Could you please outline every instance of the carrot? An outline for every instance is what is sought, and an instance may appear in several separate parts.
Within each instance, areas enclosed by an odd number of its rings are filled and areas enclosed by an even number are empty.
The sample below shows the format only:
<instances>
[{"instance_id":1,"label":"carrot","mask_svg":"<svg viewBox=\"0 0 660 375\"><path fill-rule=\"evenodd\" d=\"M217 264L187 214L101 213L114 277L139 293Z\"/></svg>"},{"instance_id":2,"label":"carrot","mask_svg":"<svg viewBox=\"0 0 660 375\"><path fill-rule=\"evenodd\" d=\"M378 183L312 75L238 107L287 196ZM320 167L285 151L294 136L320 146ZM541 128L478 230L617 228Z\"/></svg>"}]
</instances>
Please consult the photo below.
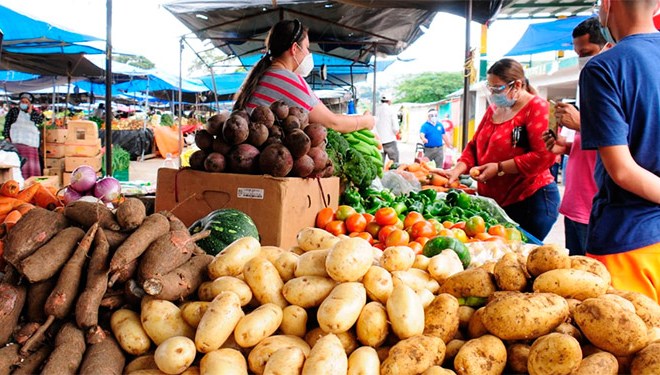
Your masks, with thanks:
<instances>
[{"instance_id":1,"label":"carrot","mask_svg":"<svg viewBox=\"0 0 660 375\"><path fill-rule=\"evenodd\" d=\"M16 197L20 191L20 187L19 183L15 180L9 180L5 182L4 182L0 188L0 195L7 197L17 198Z\"/></svg>"},{"instance_id":2,"label":"carrot","mask_svg":"<svg viewBox=\"0 0 660 375\"><path fill-rule=\"evenodd\" d=\"M192 257L185 263L167 274L146 280L143 286L146 293L154 296L159 299L173 301L183 299L195 292L200 285L204 281L208 265L213 260L213 256L207 254Z\"/></svg>"},{"instance_id":3,"label":"carrot","mask_svg":"<svg viewBox=\"0 0 660 375\"><path fill-rule=\"evenodd\" d=\"M407 166L407 170L410 172L416 172L420 170L421 168L420 164L416 163L413 163Z\"/></svg>"},{"instance_id":4,"label":"carrot","mask_svg":"<svg viewBox=\"0 0 660 375\"><path fill-rule=\"evenodd\" d=\"M40 207L42 207L51 210L61 205L60 201L57 198L50 190L43 186L44 185L39 184L39 188L34 195L33 199L35 204Z\"/></svg>"},{"instance_id":5,"label":"carrot","mask_svg":"<svg viewBox=\"0 0 660 375\"><path fill-rule=\"evenodd\" d=\"M49 357L41 373L46 374L75 374L82 362L86 347L84 333L72 323L66 323L59 331L55 340L55 348Z\"/></svg>"},{"instance_id":6,"label":"carrot","mask_svg":"<svg viewBox=\"0 0 660 375\"><path fill-rule=\"evenodd\" d=\"M22 215L19 211L15 210L13 210L9 213L8 213L3 223L5 224L7 232L8 231L10 231L18 221L19 220L21 219Z\"/></svg>"},{"instance_id":7,"label":"carrot","mask_svg":"<svg viewBox=\"0 0 660 375\"><path fill-rule=\"evenodd\" d=\"M20 263L20 269L23 275L32 283L45 280L53 276L62 268L73 253L76 248L77 243L82 239L85 233L82 229L75 227L70 227L61 231L47 243L42 246L29 256L23 259Z\"/></svg>"},{"instance_id":8,"label":"carrot","mask_svg":"<svg viewBox=\"0 0 660 375\"><path fill-rule=\"evenodd\" d=\"M6 215L10 213L14 208L12 203L0 203L0 215Z\"/></svg>"},{"instance_id":9,"label":"carrot","mask_svg":"<svg viewBox=\"0 0 660 375\"><path fill-rule=\"evenodd\" d=\"M31 185L20 191L16 197L18 199L26 203L31 203L36 193L41 185L40 183L36 183L32 185Z\"/></svg>"},{"instance_id":10,"label":"carrot","mask_svg":"<svg viewBox=\"0 0 660 375\"><path fill-rule=\"evenodd\" d=\"M11 204L16 207L18 204L25 203L13 197L1 196L0 196L0 204Z\"/></svg>"},{"instance_id":11,"label":"carrot","mask_svg":"<svg viewBox=\"0 0 660 375\"><path fill-rule=\"evenodd\" d=\"M131 234L119 247L114 254L110 263L110 272L113 274L119 271L144 253L151 243L169 231L169 222L166 217L158 213L154 213L145 219L142 225Z\"/></svg>"},{"instance_id":12,"label":"carrot","mask_svg":"<svg viewBox=\"0 0 660 375\"><path fill-rule=\"evenodd\" d=\"M87 280L86 287L79 297L76 303L75 316L79 328L90 328L98 325L98 314L101 301L107 289L108 273L108 262L110 251L110 247L104 233L103 229L99 228L96 233L94 240L95 247L90 260L87 271Z\"/></svg>"}]
</instances>

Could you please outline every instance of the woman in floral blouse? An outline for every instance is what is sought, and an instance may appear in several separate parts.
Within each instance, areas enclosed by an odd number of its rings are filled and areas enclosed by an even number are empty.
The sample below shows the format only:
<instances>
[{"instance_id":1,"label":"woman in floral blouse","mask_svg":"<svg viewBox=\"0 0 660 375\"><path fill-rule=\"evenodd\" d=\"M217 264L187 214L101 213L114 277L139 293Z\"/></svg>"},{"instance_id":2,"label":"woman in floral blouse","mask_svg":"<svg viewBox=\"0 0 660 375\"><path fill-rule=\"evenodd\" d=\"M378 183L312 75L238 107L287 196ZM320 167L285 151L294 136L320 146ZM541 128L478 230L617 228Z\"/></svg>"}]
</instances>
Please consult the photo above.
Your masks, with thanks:
<instances>
[{"instance_id":1,"label":"woman in floral blouse","mask_svg":"<svg viewBox=\"0 0 660 375\"><path fill-rule=\"evenodd\" d=\"M34 97L28 93L21 93L19 106L10 109L5 119L5 124L3 132L3 136L15 146L20 156L25 160L21 168L23 177L26 179L32 176L38 176L42 174L41 171L39 155L40 137L40 133L37 126L43 122L44 118L43 114L34 109L32 104Z\"/></svg>"}]
</instances>

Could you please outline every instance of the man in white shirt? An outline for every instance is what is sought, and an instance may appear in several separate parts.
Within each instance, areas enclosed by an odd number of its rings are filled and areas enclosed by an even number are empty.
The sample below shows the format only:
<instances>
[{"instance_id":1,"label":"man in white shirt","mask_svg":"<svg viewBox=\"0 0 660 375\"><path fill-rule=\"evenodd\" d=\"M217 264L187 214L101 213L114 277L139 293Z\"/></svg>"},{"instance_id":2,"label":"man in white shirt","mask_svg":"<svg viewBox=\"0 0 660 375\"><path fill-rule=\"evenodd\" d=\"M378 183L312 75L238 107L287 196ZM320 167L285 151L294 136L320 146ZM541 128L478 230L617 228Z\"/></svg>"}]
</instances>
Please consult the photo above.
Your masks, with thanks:
<instances>
[{"instance_id":1,"label":"man in white shirt","mask_svg":"<svg viewBox=\"0 0 660 375\"><path fill-rule=\"evenodd\" d=\"M397 113L391 106L391 98L387 93L381 96L381 102L376 109L376 122L375 126L383 147L383 161L387 157L395 163L399 163L399 155L396 136L399 131L399 125Z\"/></svg>"}]
</instances>

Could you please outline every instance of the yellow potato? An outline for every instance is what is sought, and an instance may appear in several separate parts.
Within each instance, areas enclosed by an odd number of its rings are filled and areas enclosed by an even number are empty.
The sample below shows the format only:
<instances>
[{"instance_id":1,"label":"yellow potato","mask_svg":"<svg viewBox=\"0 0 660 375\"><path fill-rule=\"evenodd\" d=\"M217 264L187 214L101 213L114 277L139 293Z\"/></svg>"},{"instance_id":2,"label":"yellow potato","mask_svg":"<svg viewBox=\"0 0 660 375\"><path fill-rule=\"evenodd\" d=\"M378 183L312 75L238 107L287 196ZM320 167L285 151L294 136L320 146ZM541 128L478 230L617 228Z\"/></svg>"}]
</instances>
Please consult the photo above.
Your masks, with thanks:
<instances>
[{"instance_id":1,"label":"yellow potato","mask_svg":"<svg viewBox=\"0 0 660 375\"><path fill-rule=\"evenodd\" d=\"M619 295L613 294L604 294L600 296L597 297L603 299L608 299L618 304L623 308L628 311L635 313L637 312L634 304L630 301Z\"/></svg>"},{"instance_id":2,"label":"yellow potato","mask_svg":"<svg viewBox=\"0 0 660 375\"><path fill-rule=\"evenodd\" d=\"M616 357L610 353L606 352L600 352L584 357L579 366L571 375L590 375L594 374L603 375L617 375L619 366Z\"/></svg>"},{"instance_id":3,"label":"yellow potato","mask_svg":"<svg viewBox=\"0 0 660 375\"><path fill-rule=\"evenodd\" d=\"M346 375L348 370L348 358L340 341L335 334L330 333L317 341L315 345L311 349L303 367L302 375L316 375L320 374L329 375Z\"/></svg>"},{"instance_id":4,"label":"yellow potato","mask_svg":"<svg viewBox=\"0 0 660 375\"><path fill-rule=\"evenodd\" d=\"M660 343L652 343L637 353L634 357L631 364L631 373L637 375L654 375L660 374Z\"/></svg>"},{"instance_id":5,"label":"yellow potato","mask_svg":"<svg viewBox=\"0 0 660 375\"><path fill-rule=\"evenodd\" d=\"M186 323L195 328L197 327L201 318L205 312L208 307L209 302L205 301L192 301L184 304L180 307L182 316Z\"/></svg>"},{"instance_id":6,"label":"yellow potato","mask_svg":"<svg viewBox=\"0 0 660 375\"><path fill-rule=\"evenodd\" d=\"M557 375L570 374L578 368L582 359L582 353L580 345L576 339L571 336L559 333L551 333L536 339L530 348L528 359L528 370L531 375Z\"/></svg>"},{"instance_id":7,"label":"yellow potato","mask_svg":"<svg viewBox=\"0 0 660 375\"><path fill-rule=\"evenodd\" d=\"M569 314L568 304L564 298L552 293L532 293L502 292L485 306L481 320L487 330L503 340L519 340L536 338L551 332L560 324L565 321Z\"/></svg>"},{"instance_id":8,"label":"yellow potato","mask_svg":"<svg viewBox=\"0 0 660 375\"><path fill-rule=\"evenodd\" d=\"M285 335L291 335L300 337L304 337L307 330L307 322L308 318L307 311L300 306L294 305L289 305L282 310L283 312L282 321L279 329Z\"/></svg>"},{"instance_id":9,"label":"yellow potato","mask_svg":"<svg viewBox=\"0 0 660 375\"><path fill-rule=\"evenodd\" d=\"M247 366L246 361L243 355L240 351L234 349L222 348L208 353L203 356L200 362L200 373L204 375L243 375L247 374Z\"/></svg>"},{"instance_id":10,"label":"yellow potato","mask_svg":"<svg viewBox=\"0 0 660 375\"><path fill-rule=\"evenodd\" d=\"M459 317L458 312L459 308L459 304L457 299L449 294L443 293L434 298L430 305L425 308L425 313L424 324L425 322L424 334L441 338L444 343L448 343L456 334L459 328Z\"/></svg>"},{"instance_id":11,"label":"yellow potato","mask_svg":"<svg viewBox=\"0 0 660 375\"><path fill-rule=\"evenodd\" d=\"M185 336L191 338L195 337L195 332L193 328L187 324L182 317L180 309L172 302L150 298L142 298L140 320L144 330L154 343L158 345L170 337L179 336Z\"/></svg>"},{"instance_id":12,"label":"yellow potato","mask_svg":"<svg viewBox=\"0 0 660 375\"><path fill-rule=\"evenodd\" d=\"M348 368L347 375L380 375L380 361L377 352L373 347L367 346L362 346L351 353L348 359Z\"/></svg>"},{"instance_id":13,"label":"yellow potato","mask_svg":"<svg viewBox=\"0 0 660 375\"><path fill-rule=\"evenodd\" d=\"M319 306L337 284L335 281L327 277L319 276L302 276L291 279L285 283L282 289L282 293L284 297L289 303L306 308L315 307Z\"/></svg>"},{"instance_id":14,"label":"yellow potato","mask_svg":"<svg viewBox=\"0 0 660 375\"><path fill-rule=\"evenodd\" d=\"M506 364L507 354L506 349L503 343L499 338L492 335L485 335L478 338L472 339L465 343L458 352L454 360L454 368L458 375L464 375L471 374L478 375L497 375L502 373Z\"/></svg>"},{"instance_id":15,"label":"yellow potato","mask_svg":"<svg viewBox=\"0 0 660 375\"><path fill-rule=\"evenodd\" d=\"M151 346L151 340L145 331L140 320L140 315L132 310L125 309L115 310L111 317L110 323L113 334L124 351L132 355L138 356L147 352Z\"/></svg>"},{"instance_id":16,"label":"yellow potato","mask_svg":"<svg viewBox=\"0 0 660 375\"><path fill-rule=\"evenodd\" d=\"M362 280L368 295L371 300L381 302L379 303L385 304L392 292L393 288L393 282L391 273L384 268L377 266L371 266L364 276Z\"/></svg>"},{"instance_id":17,"label":"yellow potato","mask_svg":"<svg viewBox=\"0 0 660 375\"><path fill-rule=\"evenodd\" d=\"M578 328L571 324L566 322L561 324L555 328L554 332L565 334L570 336L574 338L581 344L583 344L585 340L582 334Z\"/></svg>"},{"instance_id":18,"label":"yellow potato","mask_svg":"<svg viewBox=\"0 0 660 375\"><path fill-rule=\"evenodd\" d=\"M485 309L486 308L482 307L477 309L473 315L472 315L467 328L468 338L477 338L489 333L484 324L482 319Z\"/></svg>"},{"instance_id":19,"label":"yellow potato","mask_svg":"<svg viewBox=\"0 0 660 375\"><path fill-rule=\"evenodd\" d=\"M535 277L547 271L555 269L564 269L571 268L571 260L566 249L556 244L546 244L533 249L528 255L526 264L527 272L531 275Z\"/></svg>"},{"instance_id":20,"label":"yellow potato","mask_svg":"<svg viewBox=\"0 0 660 375\"><path fill-rule=\"evenodd\" d=\"M202 353L207 353L219 349L231 334L239 321L245 314L241 308L239 297L235 293L228 291L223 291L214 298L210 303L200 321L195 334L195 343L198 351Z\"/></svg>"},{"instance_id":21,"label":"yellow potato","mask_svg":"<svg viewBox=\"0 0 660 375\"><path fill-rule=\"evenodd\" d=\"M298 263L295 269L294 274L295 277L310 276L314 276L329 277L325 264L327 256L330 250L328 249L321 249L319 250L312 250L303 254L298 257Z\"/></svg>"},{"instance_id":22,"label":"yellow potato","mask_svg":"<svg viewBox=\"0 0 660 375\"><path fill-rule=\"evenodd\" d=\"M541 274L534 280L533 287L534 292L547 293L554 293L565 298L572 298L580 300L597 297L606 293L608 288L607 282L599 276L591 272L578 269L554 269Z\"/></svg>"},{"instance_id":23,"label":"yellow potato","mask_svg":"<svg viewBox=\"0 0 660 375\"><path fill-rule=\"evenodd\" d=\"M660 328L660 305L654 301L654 300L643 294L638 292L631 292L627 291L620 295L632 302L635 307L636 312L644 321L648 327L656 327Z\"/></svg>"},{"instance_id":24,"label":"yellow potato","mask_svg":"<svg viewBox=\"0 0 660 375\"><path fill-rule=\"evenodd\" d=\"M500 290L507 291L523 291L527 286L527 280L528 276L526 273L525 266L522 262L522 256L516 253L511 252L505 254L495 265L493 273L497 284Z\"/></svg>"},{"instance_id":25,"label":"yellow potato","mask_svg":"<svg viewBox=\"0 0 660 375\"><path fill-rule=\"evenodd\" d=\"M286 253L290 253L290 251L288 251L282 248L275 246L261 246L259 256L265 257L267 259L272 263L274 264L277 259L281 254Z\"/></svg>"},{"instance_id":26,"label":"yellow potato","mask_svg":"<svg viewBox=\"0 0 660 375\"><path fill-rule=\"evenodd\" d=\"M196 353L195 343L190 338L182 336L176 336L169 338L160 344L159 344L154 353L154 361L160 370L167 374L179 374L186 370L194 361Z\"/></svg>"},{"instance_id":27,"label":"yellow potato","mask_svg":"<svg viewBox=\"0 0 660 375\"><path fill-rule=\"evenodd\" d=\"M234 329L234 337L236 342L242 347L251 347L255 345L263 339L269 336L275 332L281 324L283 316L282 308L272 303L266 303L241 318Z\"/></svg>"},{"instance_id":28,"label":"yellow potato","mask_svg":"<svg viewBox=\"0 0 660 375\"><path fill-rule=\"evenodd\" d=\"M287 335L274 335L264 339L251 350L248 356L248 365L249 369L252 373L261 374L263 373L266 365L272 355L280 349L293 347L301 349L306 358L310 352L310 346L302 339L300 337Z\"/></svg>"},{"instance_id":29,"label":"yellow potato","mask_svg":"<svg viewBox=\"0 0 660 375\"><path fill-rule=\"evenodd\" d=\"M603 263L593 258L585 256L573 255L575 256L570 256L571 264L570 268L574 269L578 269L590 272L595 274L601 277L608 285L611 284L611 276L609 272Z\"/></svg>"},{"instance_id":30,"label":"yellow potato","mask_svg":"<svg viewBox=\"0 0 660 375\"><path fill-rule=\"evenodd\" d=\"M414 292L417 294L417 295L424 309L426 309L433 301L435 297L435 296L430 290L426 289L422 289Z\"/></svg>"},{"instance_id":31,"label":"yellow potato","mask_svg":"<svg viewBox=\"0 0 660 375\"><path fill-rule=\"evenodd\" d=\"M464 305L460 305L458 310L459 324L459 328L464 329L466 329L468 326L472 316L476 311L476 309L472 307Z\"/></svg>"},{"instance_id":32,"label":"yellow potato","mask_svg":"<svg viewBox=\"0 0 660 375\"><path fill-rule=\"evenodd\" d=\"M466 342L465 340L457 339L453 339L446 344L445 357L443 363L444 367L453 367L453 362L455 357L460 349Z\"/></svg>"},{"instance_id":33,"label":"yellow potato","mask_svg":"<svg viewBox=\"0 0 660 375\"><path fill-rule=\"evenodd\" d=\"M410 287L417 292L423 290L427 290L433 293L437 292L439 288L439 283L434 279L425 271L414 268L411 268L405 271L392 271L393 282L399 281L406 283Z\"/></svg>"},{"instance_id":34,"label":"yellow potato","mask_svg":"<svg viewBox=\"0 0 660 375\"><path fill-rule=\"evenodd\" d=\"M317 320L320 326L325 332L338 333L347 331L355 324L362 309L366 303L366 291L363 285L357 282L346 282L337 285L319 307L317 313Z\"/></svg>"},{"instance_id":35,"label":"yellow potato","mask_svg":"<svg viewBox=\"0 0 660 375\"><path fill-rule=\"evenodd\" d=\"M202 283L198 289L198 295L201 301L212 301L221 291L232 291L238 295L242 306L247 305L252 300L253 296L252 291L245 281L233 276L221 276L212 281Z\"/></svg>"},{"instance_id":36,"label":"yellow potato","mask_svg":"<svg viewBox=\"0 0 660 375\"><path fill-rule=\"evenodd\" d=\"M282 280L286 282L295 277L295 270L297 266L299 256L291 252L284 252L277 258L272 262L275 267L279 273Z\"/></svg>"},{"instance_id":37,"label":"yellow potato","mask_svg":"<svg viewBox=\"0 0 660 375\"><path fill-rule=\"evenodd\" d=\"M355 335L352 330L335 334L342 344L342 346L347 355L350 355L353 351L359 347L359 343ZM305 340L310 347L314 347L317 341L330 333L323 331L319 326L306 333L304 337Z\"/></svg>"},{"instance_id":38,"label":"yellow potato","mask_svg":"<svg viewBox=\"0 0 660 375\"><path fill-rule=\"evenodd\" d=\"M643 320L637 315L625 309L615 302L607 299L592 298L584 300L575 310L574 315L575 321L582 332L592 344L617 356L628 356L638 351L646 346L648 342L648 329Z\"/></svg>"},{"instance_id":39,"label":"yellow potato","mask_svg":"<svg viewBox=\"0 0 660 375\"><path fill-rule=\"evenodd\" d=\"M412 266L414 268L421 269L419 270L427 271L428 266L430 262L430 258L422 254L418 254L415 256L415 260Z\"/></svg>"},{"instance_id":40,"label":"yellow potato","mask_svg":"<svg viewBox=\"0 0 660 375\"><path fill-rule=\"evenodd\" d=\"M298 347L284 347L271 354L264 368L263 375L299 375L301 372L306 358L302 349Z\"/></svg>"},{"instance_id":41,"label":"yellow potato","mask_svg":"<svg viewBox=\"0 0 660 375\"><path fill-rule=\"evenodd\" d=\"M261 249L261 245L257 239L249 236L236 240L215 256L214 260L208 265L208 271L209 277L213 280L221 276L235 276L243 272L243 268L246 263L253 258L259 256Z\"/></svg>"},{"instance_id":42,"label":"yellow potato","mask_svg":"<svg viewBox=\"0 0 660 375\"><path fill-rule=\"evenodd\" d=\"M440 283L444 283L451 276L461 272L464 270L462 263L456 252L450 249L445 249L438 254L430 258L427 270L434 279Z\"/></svg>"},{"instance_id":43,"label":"yellow potato","mask_svg":"<svg viewBox=\"0 0 660 375\"><path fill-rule=\"evenodd\" d=\"M307 227L298 232L297 237L298 247L305 251L324 249L330 249L340 240L330 233L322 229Z\"/></svg>"},{"instance_id":44,"label":"yellow potato","mask_svg":"<svg viewBox=\"0 0 660 375\"><path fill-rule=\"evenodd\" d=\"M423 334L424 328L424 308L419 298L412 289L402 283L394 287L393 291L386 304L386 308L389 319L391 323L393 332L401 339L405 339L414 336Z\"/></svg>"},{"instance_id":45,"label":"yellow potato","mask_svg":"<svg viewBox=\"0 0 660 375\"><path fill-rule=\"evenodd\" d=\"M160 371L157 366L155 362L153 353L151 354L147 354L137 357L128 363L124 368L123 373L126 374L130 374L138 371L147 370L155 370Z\"/></svg>"},{"instance_id":46,"label":"yellow potato","mask_svg":"<svg viewBox=\"0 0 660 375\"><path fill-rule=\"evenodd\" d=\"M357 339L364 345L375 347L379 347L385 340L389 332L389 326L387 312L384 306L378 302L373 301L366 304L359 315L356 325Z\"/></svg>"},{"instance_id":47,"label":"yellow potato","mask_svg":"<svg viewBox=\"0 0 660 375\"><path fill-rule=\"evenodd\" d=\"M456 375L456 373L452 370L443 368L439 366L432 366L422 373L421 375Z\"/></svg>"},{"instance_id":48,"label":"yellow potato","mask_svg":"<svg viewBox=\"0 0 660 375\"><path fill-rule=\"evenodd\" d=\"M445 354L445 343L438 337L423 335L415 335L402 340L395 344L390 350L387 357L381 364L381 375L414 375L419 374L432 366L442 364Z\"/></svg>"},{"instance_id":49,"label":"yellow potato","mask_svg":"<svg viewBox=\"0 0 660 375\"><path fill-rule=\"evenodd\" d=\"M373 263L372 248L368 241L358 237L354 237L341 240L330 249L326 258L325 267L329 276L336 281L341 282L350 282L357 281L364 276Z\"/></svg>"},{"instance_id":50,"label":"yellow potato","mask_svg":"<svg viewBox=\"0 0 660 375\"><path fill-rule=\"evenodd\" d=\"M528 361L530 346L525 344L519 343L514 343L509 345L507 349L507 368L516 373L524 374L528 372Z\"/></svg>"},{"instance_id":51,"label":"yellow potato","mask_svg":"<svg viewBox=\"0 0 660 375\"><path fill-rule=\"evenodd\" d=\"M439 289L439 293L448 293L458 298L461 297L488 297L496 291L496 286L489 273L485 270L480 268L471 268L455 274L446 279Z\"/></svg>"},{"instance_id":52,"label":"yellow potato","mask_svg":"<svg viewBox=\"0 0 660 375\"><path fill-rule=\"evenodd\" d=\"M404 271L411 268L415 261L415 253L409 246L393 246L385 249L380 261L380 266L391 272L396 271Z\"/></svg>"},{"instance_id":53,"label":"yellow potato","mask_svg":"<svg viewBox=\"0 0 660 375\"><path fill-rule=\"evenodd\" d=\"M284 283L274 265L266 259L261 257L257 257L252 259L245 264L243 273L246 281L252 291L254 296L260 304L273 303L283 308L289 304L282 294L282 290Z\"/></svg>"}]
</instances>

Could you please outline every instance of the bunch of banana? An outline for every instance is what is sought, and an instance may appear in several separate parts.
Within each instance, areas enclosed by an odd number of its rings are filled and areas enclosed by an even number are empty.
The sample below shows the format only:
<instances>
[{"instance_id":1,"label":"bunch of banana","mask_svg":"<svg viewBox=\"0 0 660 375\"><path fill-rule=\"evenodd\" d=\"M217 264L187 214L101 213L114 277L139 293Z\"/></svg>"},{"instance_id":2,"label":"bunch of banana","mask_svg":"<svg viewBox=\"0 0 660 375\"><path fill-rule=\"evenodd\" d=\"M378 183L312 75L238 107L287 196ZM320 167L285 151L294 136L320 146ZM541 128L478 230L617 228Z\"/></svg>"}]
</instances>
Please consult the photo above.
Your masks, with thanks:
<instances>
[{"instance_id":1,"label":"bunch of banana","mask_svg":"<svg viewBox=\"0 0 660 375\"><path fill-rule=\"evenodd\" d=\"M383 168L383 160L379 148L380 144L372 131L365 129L362 130L341 134L347 140L350 145L350 147L359 152L364 156L366 160L376 166L378 171L378 176L382 178Z\"/></svg>"}]
</instances>

